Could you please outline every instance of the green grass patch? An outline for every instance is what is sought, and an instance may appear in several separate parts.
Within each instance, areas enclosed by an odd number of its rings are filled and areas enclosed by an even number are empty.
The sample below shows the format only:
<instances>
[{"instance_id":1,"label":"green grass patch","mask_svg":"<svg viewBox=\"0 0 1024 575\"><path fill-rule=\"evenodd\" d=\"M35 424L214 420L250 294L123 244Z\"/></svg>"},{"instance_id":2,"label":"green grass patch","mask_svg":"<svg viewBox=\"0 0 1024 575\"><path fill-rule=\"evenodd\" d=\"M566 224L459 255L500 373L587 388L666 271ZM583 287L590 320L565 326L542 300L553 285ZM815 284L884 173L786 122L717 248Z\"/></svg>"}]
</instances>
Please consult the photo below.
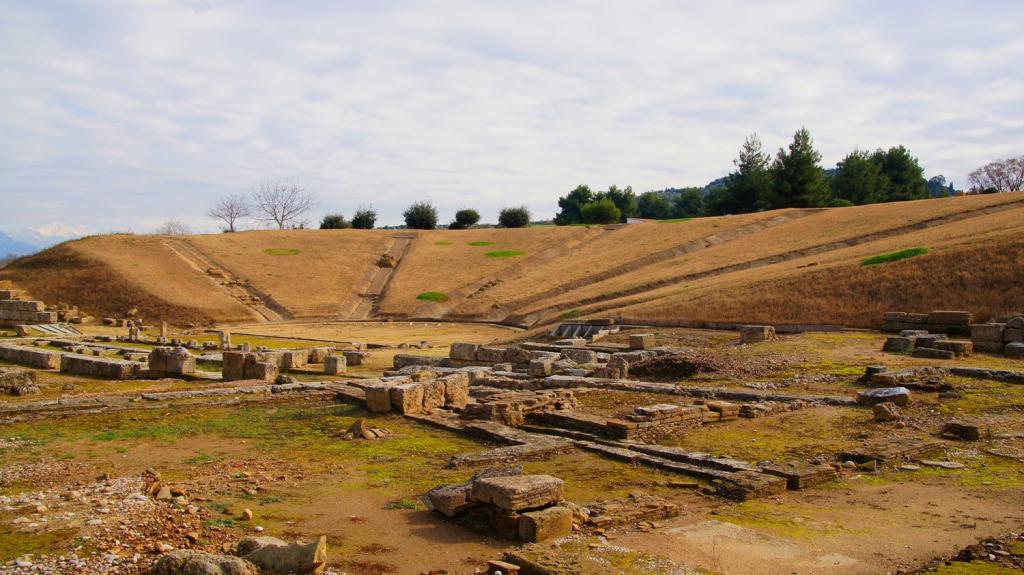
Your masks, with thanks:
<instances>
[{"instance_id":1,"label":"green grass patch","mask_svg":"<svg viewBox=\"0 0 1024 575\"><path fill-rule=\"evenodd\" d=\"M495 243L490 241L475 241L473 242L469 242L468 245L471 246L476 247L491 246L495 245Z\"/></svg>"},{"instance_id":2,"label":"green grass patch","mask_svg":"<svg viewBox=\"0 0 1024 575\"><path fill-rule=\"evenodd\" d=\"M524 255L524 252L519 251L515 250L499 250L495 251L486 252L484 255L489 258L503 258L516 257Z\"/></svg>"},{"instance_id":3,"label":"green grass patch","mask_svg":"<svg viewBox=\"0 0 1024 575\"><path fill-rule=\"evenodd\" d=\"M674 218L659 220L656 221L656 223L663 224L679 223L683 222L688 221L693 218L686 217L682 218Z\"/></svg>"},{"instance_id":4,"label":"green grass patch","mask_svg":"<svg viewBox=\"0 0 1024 575\"><path fill-rule=\"evenodd\" d=\"M577 309L572 309L561 313L560 316L563 319L571 319L579 317L582 313Z\"/></svg>"},{"instance_id":5,"label":"green grass patch","mask_svg":"<svg viewBox=\"0 0 1024 575\"><path fill-rule=\"evenodd\" d=\"M447 301L449 298L447 294L443 292L433 291L428 291L422 293L417 296L416 300L429 301L433 301L440 302Z\"/></svg>"},{"instance_id":6,"label":"green grass patch","mask_svg":"<svg viewBox=\"0 0 1024 575\"><path fill-rule=\"evenodd\" d=\"M441 240L436 242L435 241L435 245L442 246L452 245L454 243L448 240Z\"/></svg>"},{"instance_id":7,"label":"green grass patch","mask_svg":"<svg viewBox=\"0 0 1024 575\"><path fill-rule=\"evenodd\" d=\"M269 255L276 256L291 256L299 254L301 250L294 248L268 248L263 250L264 253Z\"/></svg>"},{"instance_id":8,"label":"green grass patch","mask_svg":"<svg viewBox=\"0 0 1024 575\"><path fill-rule=\"evenodd\" d=\"M929 249L925 247L915 247L893 252L873 256L862 260L861 264L866 266L892 262L909 258L928 253Z\"/></svg>"}]
</instances>

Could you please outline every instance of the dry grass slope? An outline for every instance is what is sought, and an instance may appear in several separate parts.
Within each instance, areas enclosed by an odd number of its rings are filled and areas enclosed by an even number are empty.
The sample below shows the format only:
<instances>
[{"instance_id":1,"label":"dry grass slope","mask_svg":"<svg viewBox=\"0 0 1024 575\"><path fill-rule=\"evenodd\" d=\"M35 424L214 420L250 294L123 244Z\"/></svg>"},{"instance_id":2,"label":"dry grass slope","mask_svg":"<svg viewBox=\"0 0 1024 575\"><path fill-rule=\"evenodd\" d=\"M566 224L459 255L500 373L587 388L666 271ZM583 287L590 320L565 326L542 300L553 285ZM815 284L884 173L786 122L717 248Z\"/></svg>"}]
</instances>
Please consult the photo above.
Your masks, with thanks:
<instances>
[{"instance_id":1,"label":"dry grass slope","mask_svg":"<svg viewBox=\"0 0 1024 575\"><path fill-rule=\"evenodd\" d=\"M790 210L661 224L651 223L627 226L418 231L374 305L380 316L496 320L535 326L555 321L565 314L677 320L840 324L869 327L877 325L884 310L926 311L941 308L969 309L982 319L1021 311L1024 238L1024 194L1003 194L822 210ZM378 258L393 245L399 232L388 230L294 230L205 235L178 239L195 251L173 249L171 239L151 236L105 236L71 242L9 265L0 274L48 301L75 303L95 315L119 315L131 307L141 308L145 317L197 322L253 321L259 317L205 273L207 266L219 267L271 300L292 318L338 318L345 303L365 292ZM863 267L864 258L922 246L930 252L907 259ZM522 256L495 258L484 254L504 250L522 251ZM432 291L445 297L420 297Z\"/></svg>"}]
</instances>

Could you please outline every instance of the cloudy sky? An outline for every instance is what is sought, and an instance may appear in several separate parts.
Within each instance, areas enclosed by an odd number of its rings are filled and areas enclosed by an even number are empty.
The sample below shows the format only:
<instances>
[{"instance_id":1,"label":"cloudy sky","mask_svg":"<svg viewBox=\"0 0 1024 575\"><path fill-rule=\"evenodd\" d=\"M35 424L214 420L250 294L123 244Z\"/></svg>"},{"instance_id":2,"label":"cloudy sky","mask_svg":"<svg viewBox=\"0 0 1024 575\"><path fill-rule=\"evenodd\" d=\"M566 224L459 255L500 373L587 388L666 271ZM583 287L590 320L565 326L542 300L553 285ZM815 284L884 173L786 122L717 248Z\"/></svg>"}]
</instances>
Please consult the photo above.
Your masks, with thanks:
<instances>
[{"instance_id":1,"label":"cloudy sky","mask_svg":"<svg viewBox=\"0 0 1024 575\"><path fill-rule=\"evenodd\" d=\"M746 133L758 132L770 150L785 144L797 128L808 126L828 166L853 149L907 144L930 176L942 173L962 186L967 172L991 159L1024 153L1024 2L861 1L755 2L454 2L259 2L208 0L153 2L0 1L0 231L55 236L108 231L148 232L169 218L184 221L197 230L217 229L203 213L218 196L246 191L263 179L303 182L321 198L315 218L330 210L350 214L357 205L373 204L384 223L398 223L403 206L416 199L432 199L446 221L457 207L476 207L491 222L500 207L526 203L537 217L554 215L556 198L583 182L595 187L631 184L636 191L703 184L726 173Z\"/></svg>"}]
</instances>

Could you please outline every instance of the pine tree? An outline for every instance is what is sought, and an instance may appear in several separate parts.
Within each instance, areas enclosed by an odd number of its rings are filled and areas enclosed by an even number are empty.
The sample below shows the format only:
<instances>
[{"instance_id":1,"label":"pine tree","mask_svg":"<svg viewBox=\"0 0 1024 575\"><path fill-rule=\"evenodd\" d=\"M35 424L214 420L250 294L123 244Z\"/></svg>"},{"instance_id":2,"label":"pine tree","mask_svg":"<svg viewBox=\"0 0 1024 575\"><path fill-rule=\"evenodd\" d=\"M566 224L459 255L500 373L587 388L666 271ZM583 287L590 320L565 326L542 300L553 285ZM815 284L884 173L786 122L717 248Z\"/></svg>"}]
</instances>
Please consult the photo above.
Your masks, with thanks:
<instances>
[{"instance_id":1,"label":"pine tree","mask_svg":"<svg viewBox=\"0 0 1024 575\"><path fill-rule=\"evenodd\" d=\"M808 130L802 128L794 134L794 138L788 149L780 149L772 167L774 186L769 208L806 207L821 207L827 205L830 198L830 189L819 165L822 156L813 148L813 141Z\"/></svg>"}]
</instances>

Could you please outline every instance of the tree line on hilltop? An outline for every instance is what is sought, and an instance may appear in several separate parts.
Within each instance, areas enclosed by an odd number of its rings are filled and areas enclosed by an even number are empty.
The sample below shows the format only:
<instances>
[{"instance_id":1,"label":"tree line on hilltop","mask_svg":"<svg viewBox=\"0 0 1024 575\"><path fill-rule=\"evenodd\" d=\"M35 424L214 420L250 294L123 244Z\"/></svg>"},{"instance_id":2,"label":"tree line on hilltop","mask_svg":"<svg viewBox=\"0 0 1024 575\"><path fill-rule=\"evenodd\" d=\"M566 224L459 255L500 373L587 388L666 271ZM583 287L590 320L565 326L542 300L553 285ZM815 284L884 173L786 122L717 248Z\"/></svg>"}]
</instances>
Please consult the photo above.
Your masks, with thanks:
<instances>
[{"instance_id":1,"label":"tree line on hilltop","mask_svg":"<svg viewBox=\"0 0 1024 575\"><path fill-rule=\"evenodd\" d=\"M918 159L903 145L873 151L853 150L832 168L824 169L808 129L802 128L794 134L792 142L771 156L755 133L744 139L731 173L703 187L670 188L635 194L631 186L595 191L583 184L558 199L558 213L551 224L561 225L621 223L635 217L662 220L756 212L784 208L839 207L940 197L963 193L942 175L926 179ZM223 196L206 214L225 223L225 232L235 232L240 222L252 217L278 229L307 228L309 215L318 202L316 196L300 185L266 181L254 187L249 195ZM1024 189L1024 156L993 161L968 174L969 193L1015 192ZM465 229L480 226L481 214L472 208L459 208L450 224L441 224L438 211L430 201L415 201L402 213L406 229ZM318 225L322 229L374 229L378 213L371 207L359 207L349 219L337 212L326 214ZM531 226L531 212L525 205L503 208L498 215L498 227L517 228ZM172 235L190 233L182 223L168 222L157 232Z\"/></svg>"}]
</instances>

